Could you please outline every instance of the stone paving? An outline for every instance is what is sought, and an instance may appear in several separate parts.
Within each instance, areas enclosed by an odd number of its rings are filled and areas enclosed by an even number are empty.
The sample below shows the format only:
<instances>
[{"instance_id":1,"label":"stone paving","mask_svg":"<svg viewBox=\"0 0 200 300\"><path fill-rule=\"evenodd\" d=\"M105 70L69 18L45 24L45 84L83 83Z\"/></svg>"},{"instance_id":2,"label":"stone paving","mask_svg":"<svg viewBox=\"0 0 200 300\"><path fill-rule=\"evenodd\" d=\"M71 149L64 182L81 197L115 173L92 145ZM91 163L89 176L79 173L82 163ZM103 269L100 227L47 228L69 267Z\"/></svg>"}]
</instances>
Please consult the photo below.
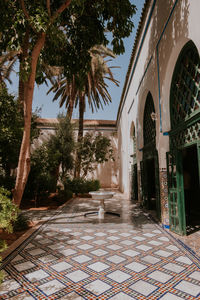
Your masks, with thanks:
<instances>
[{"instance_id":1,"label":"stone paving","mask_svg":"<svg viewBox=\"0 0 200 300\"><path fill-rule=\"evenodd\" d=\"M114 300L145 299L179 300L184 299L200 299L200 259L195 253L179 242L170 234L153 221L149 216L134 205L123 199L121 194L117 193L112 200L106 200L106 209L120 213L121 218L107 214L102 222L96 215L83 216L85 212L97 210L99 204L96 200L74 198L57 211L40 214L38 219L45 219L45 223L16 249L3 261L2 266L6 275L3 283L0 287L0 299L24 300L35 299L68 299L72 300L91 299L110 299ZM34 213L33 217L37 220L39 215Z\"/></svg>"}]
</instances>

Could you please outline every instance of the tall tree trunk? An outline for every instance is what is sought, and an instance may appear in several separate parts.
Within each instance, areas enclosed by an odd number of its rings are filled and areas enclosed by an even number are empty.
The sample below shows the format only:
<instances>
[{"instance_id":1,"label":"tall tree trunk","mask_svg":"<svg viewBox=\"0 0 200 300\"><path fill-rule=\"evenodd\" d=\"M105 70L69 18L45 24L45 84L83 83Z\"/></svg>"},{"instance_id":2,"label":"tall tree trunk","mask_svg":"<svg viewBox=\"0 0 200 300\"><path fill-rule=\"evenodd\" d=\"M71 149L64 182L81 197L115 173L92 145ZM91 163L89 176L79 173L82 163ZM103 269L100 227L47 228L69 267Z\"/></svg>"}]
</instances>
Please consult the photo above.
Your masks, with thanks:
<instances>
[{"instance_id":1,"label":"tall tree trunk","mask_svg":"<svg viewBox=\"0 0 200 300\"><path fill-rule=\"evenodd\" d=\"M82 140L83 136L83 125L84 121L85 103L85 99L84 95L82 95L79 100L79 124L78 137L77 142L78 140L78 144L80 144ZM80 178L80 172L81 160L81 156L79 152L80 151L77 151L76 156L75 177L76 178Z\"/></svg>"},{"instance_id":2,"label":"tall tree trunk","mask_svg":"<svg viewBox=\"0 0 200 300\"><path fill-rule=\"evenodd\" d=\"M70 121L71 121L72 117L72 115L74 107L75 100L77 95L76 96L75 80L75 76L73 75L72 79L71 92L71 96L69 102L68 108L67 115Z\"/></svg>"},{"instance_id":3,"label":"tall tree trunk","mask_svg":"<svg viewBox=\"0 0 200 300\"><path fill-rule=\"evenodd\" d=\"M23 71L23 66L25 61L28 56L29 40L29 26L26 31L22 47L22 53L21 53L19 61L20 61L19 73L20 73L19 79L18 90L18 102L19 110L22 111L23 111L24 102L25 90L25 84L23 79L21 75Z\"/></svg>"},{"instance_id":4,"label":"tall tree trunk","mask_svg":"<svg viewBox=\"0 0 200 300\"><path fill-rule=\"evenodd\" d=\"M23 137L21 145L19 158L17 170L17 175L15 187L13 191L13 200L16 205L20 206L21 201L30 170L30 132L31 126L32 108L32 104L34 88L35 79L36 73L36 69L39 55L44 45L45 41L45 33L41 33L38 37L37 41L32 51L31 58L31 72L28 79L24 84L24 100L23 104L24 110L24 128Z\"/></svg>"},{"instance_id":5,"label":"tall tree trunk","mask_svg":"<svg viewBox=\"0 0 200 300\"><path fill-rule=\"evenodd\" d=\"M74 101L71 99L68 106L67 115L70 121L71 121L72 117L73 110L74 106Z\"/></svg>"},{"instance_id":6,"label":"tall tree trunk","mask_svg":"<svg viewBox=\"0 0 200 300\"><path fill-rule=\"evenodd\" d=\"M81 96L79 104L79 124L78 139L79 143L82 139L83 135L83 126L84 120L85 104L85 97L83 96Z\"/></svg>"}]
</instances>

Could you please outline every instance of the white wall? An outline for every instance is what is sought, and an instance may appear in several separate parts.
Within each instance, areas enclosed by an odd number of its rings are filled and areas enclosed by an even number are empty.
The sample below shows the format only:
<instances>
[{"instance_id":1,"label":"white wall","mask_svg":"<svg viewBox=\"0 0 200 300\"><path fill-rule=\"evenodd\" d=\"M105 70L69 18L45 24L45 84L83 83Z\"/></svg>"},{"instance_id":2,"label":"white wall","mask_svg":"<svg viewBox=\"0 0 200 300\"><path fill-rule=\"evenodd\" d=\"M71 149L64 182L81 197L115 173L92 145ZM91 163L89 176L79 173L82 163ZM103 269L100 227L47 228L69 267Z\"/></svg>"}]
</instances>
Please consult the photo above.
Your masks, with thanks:
<instances>
[{"instance_id":1,"label":"white wall","mask_svg":"<svg viewBox=\"0 0 200 300\"><path fill-rule=\"evenodd\" d=\"M125 103L121 114L118 120L118 127L119 145L121 149L120 168L119 172L120 176L119 180L120 190L129 195L130 191L129 164L130 166L129 155L130 132L132 121L136 126L136 131L138 148L137 157L139 162L142 158L143 138L143 116L145 103L148 92L151 92L154 101L155 109L158 119L156 122L156 146L159 153L159 162L160 168L166 168L166 153L169 149L169 136L162 134L170 131L170 116L169 107L170 89L173 72L179 54L184 45L190 40L192 40L200 53L200 34L199 36L200 20L199 16L200 8L200 0L185 0L171 1L161 0L157 1L148 27L146 27L151 8L154 1L152 0L146 18L145 23L141 31L140 38L137 44L137 50L133 60L132 69L135 64L140 45L145 32L146 34L130 85L128 89L126 88L125 96L123 100ZM159 101L159 85L160 87L160 104ZM132 104L133 98L135 102Z\"/></svg>"}]
</instances>

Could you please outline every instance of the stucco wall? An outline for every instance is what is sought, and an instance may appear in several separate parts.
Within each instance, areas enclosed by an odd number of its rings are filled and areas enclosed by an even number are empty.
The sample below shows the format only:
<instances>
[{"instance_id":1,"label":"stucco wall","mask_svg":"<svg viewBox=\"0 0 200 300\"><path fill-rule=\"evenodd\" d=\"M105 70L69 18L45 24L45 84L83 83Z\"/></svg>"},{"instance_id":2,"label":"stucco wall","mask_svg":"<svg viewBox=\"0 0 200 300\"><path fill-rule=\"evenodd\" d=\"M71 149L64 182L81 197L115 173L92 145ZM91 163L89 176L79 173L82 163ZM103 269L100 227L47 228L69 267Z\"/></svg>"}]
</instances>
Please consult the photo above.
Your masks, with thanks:
<instances>
[{"instance_id":1,"label":"stucco wall","mask_svg":"<svg viewBox=\"0 0 200 300\"><path fill-rule=\"evenodd\" d=\"M114 121L100 121L103 124L99 124L98 120L90 121L92 120L85 120L86 127L84 130L84 134L87 132L91 133L96 134L100 132L105 136L111 139L111 143L113 150L114 161L109 160L109 161L102 164L98 166L94 172L88 175L88 178L98 179L100 182L102 188L118 188L119 184L119 168L118 145L118 139L116 127L113 125ZM40 129L40 135L38 139L33 142L32 149L33 150L40 146L43 142L48 140L50 135L55 134L55 125L58 121L55 119L42 119L38 126ZM77 136L77 131L75 128L75 136ZM110 122L110 127L108 126ZM47 122L47 124L44 123Z\"/></svg>"},{"instance_id":2,"label":"stucco wall","mask_svg":"<svg viewBox=\"0 0 200 300\"><path fill-rule=\"evenodd\" d=\"M170 114L169 105L171 81L176 62L182 48L191 39L200 53L200 41L199 36L200 20L199 16L200 6L200 0L175 0L171 1L161 0L157 1L151 0L149 6L147 5L142 28L141 28L128 79L125 84L125 91L124 96L121 100L121 110L119 110L117 123L119 140L119 148L122 148L120 161L119 182L120 190L130 196L130 175L129 171L130 167L130 149L129 145L131 142L130 134L132 121L136 126L137 148L138 171L141 168L139 163L142 159L143 137L143 119L145 102L148 92L151 92L153 99L157 117L156 124L156 145L159 155L159 167L162 172L166 172L166 153L169 149L169 138L166 133L170 130Z\"/></svg>"}]
</instances>

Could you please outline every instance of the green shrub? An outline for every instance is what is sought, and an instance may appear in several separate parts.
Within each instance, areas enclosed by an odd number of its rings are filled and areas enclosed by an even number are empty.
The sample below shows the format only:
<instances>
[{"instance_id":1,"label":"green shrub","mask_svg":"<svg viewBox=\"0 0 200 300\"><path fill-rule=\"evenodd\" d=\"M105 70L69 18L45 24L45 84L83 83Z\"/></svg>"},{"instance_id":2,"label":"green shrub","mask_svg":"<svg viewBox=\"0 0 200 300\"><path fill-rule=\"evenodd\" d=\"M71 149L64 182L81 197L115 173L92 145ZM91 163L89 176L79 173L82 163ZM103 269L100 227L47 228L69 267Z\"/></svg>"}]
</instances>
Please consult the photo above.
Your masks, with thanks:
<instances>
[{"instance_id":1,"label":"green shrub","mask_svg":"<svg viewBox=\"0 0 200 300\"><path fill-rule=\"evenodd\" d=\"M11 233L13 230L13 222L16 221L19 210L16 205L12 203L11 197L11 193L7 190L1 187L0 188L0 228L7 231L9 233ZM4 251L7 247L5 241L0 240L0 252ZM0 272L0 284L3 278L3 274L4 273ZM1 258L0 256L0 260L1 262Z\"/></svg>"},{"instance_id":2,"label":"green shrub","mask_svg":"<svg viewBox=\"0 0 200 300\"><path fill-rule=\"evenodd\" d=\"M14 232L19 231L25 230L29 228L29 218L26 216L22 214L19 214L17 217L16 221L13 224L13 230Z\"/></svg>"},{"instance_id":3,"label":"green shrub","mask_svg":"<svg viewBox=\"0 0 200 300\"><path fill-rule=\"evenodd\" d=\"M74 148L74 144L73 129L71 124L68 118L63 115L58 116L59 123L55 129L55 134L50 135L48 140L39 147L35 149L31 156L31 168L28 179L25 189L23 198L26 202L26 199L36 199L45 196L47 197L50 193L56 192L57 184L58 180L60 180L68 174L69 170L71 170L73 166L73 157L72 152Z\"/></svg>"},{"instance_id":4,"label":"green shrub","mask_svg":"<svg viewBox=\"0 0 200 300\"><path fill-rule=\"evenodd\" d=\"M70 190L77 195L78 194L83 194L87 193L91 191L95 191L99 189L100 188L100 184L98 180L86 180L82 178L74 178L73 180L67 179L65 183L64 182L65 189L69 189Z\"/></svg>"},{"instance_id":5,"label":"green shrub","mask_svg":"<svg viewBox=\"0 0 200 300\"><path fill-rule=\"evenodd\" d=\"M4 188L4 189L11 190L14 188L15 184L15 178L11 176L2 176L2 174L0 174L0 186Z\"/></svg>"},{"instance_id":6,"label":"green shrub","mask_svg":"<svg viewBox=\"0 0 200 300\"><path fill-rule=\"evenodd\" d=\"M13 204L13 203L10 197L11 197L11 193L7 190L1 187L0 188L0 228L5 230L9 233L11 233L13 230L12 222L14 222L17 218L17 217L19 210L15 204Z\"/></svg>"},{"instance_id":7,"label":"green shrub","mask_svg":"<svg viewBox=\"0 0 200 300\"><path fill-rule=\"evenodd\" d=\"M60 200L64 200L64 202L72 198L73 197L73 193L72 191L68 189L63 189L65 190L59 190L58 193L58 199Z\"/></svg>"},{"instance_id":8,"label":"green shrub","mask_svg":"<svg viewBox=\"0 0 200 300\"><path fill-rule=\"evenodd\" d=\"M100 184L99 180L89 180L85 182L87 192L99 190L100 188Z\"/></svg>"},{"instance_id":9,"label":"green shrub","mask_svg":"<svg viewBox=\"0 0 200 300\"><path fill-rule=\"evenodd\" d=\"M36 197L42 197L42 196L50 194L51 192L55 192L56 188L56 178L52 176L49 174L35 174L34 169L34 167L33 167L30 172L29 176L25 189L23 197L23 200L29 199L33 199Z\"/></svg>"}]
</instances>

